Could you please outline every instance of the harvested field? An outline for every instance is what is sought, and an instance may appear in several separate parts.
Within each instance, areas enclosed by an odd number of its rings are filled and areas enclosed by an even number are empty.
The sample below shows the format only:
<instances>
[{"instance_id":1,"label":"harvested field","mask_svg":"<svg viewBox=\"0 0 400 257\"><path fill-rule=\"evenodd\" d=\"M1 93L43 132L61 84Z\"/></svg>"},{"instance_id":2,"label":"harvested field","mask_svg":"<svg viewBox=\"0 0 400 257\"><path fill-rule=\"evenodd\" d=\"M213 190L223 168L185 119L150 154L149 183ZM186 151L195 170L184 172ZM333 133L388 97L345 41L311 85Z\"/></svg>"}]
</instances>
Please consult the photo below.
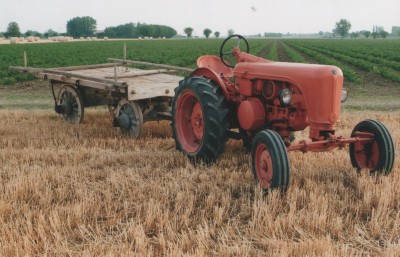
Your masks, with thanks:
<instances>
[{"instance_id":1,"label":"harvested field","mask_svg":"<svg viewBox=\"0 0 400 257\"><path fill-rule=\"evenodd\" d=\"M63 123L52 110L0 110L0 182L2 193L0 197L0 256L46 255L51 256L185 256L189 255L202 256L342 256L365 255L398 256L400 252L400 169L398 153L393 173L386 177L372 177L365 174L359 175L352 169L346 149L318 154L290 153L291 181L289 190L282 195L275 191L265 197L255 182L251 172L250 157L238 141L228 141L224 155L212 166L201 165L194 166L180 153L176 151L169 122L145 123L145 136L138 140L128 139L110 126L110 117L105 109L88 109L84 123L78 126ZM385 123L392 134L397 150L400 145L400 112L372 112L344 111L339 128L340 134L349 135L353 127L359 120L375 118ZM306 132L297 133L298 138L304 137Z\"/></svg>"},{"instance_id":2,"label":"harvested field","mask_svg":"<svg viewBox=\"0 0 400 257\"><path fill-rule=\"evenodd\" d=\"M400 161L397 152L393 172L387 177L370 176L364 173L359 174L352 168L347 148L318 154L310 153L290 152L291 177L289 190L284 193L275 192L265 195L255 181L251 170L250 157L239 141L229 141L221 158L213 165L192 165L184 155L176 151L169 121L145 123L143 137L137 140L127 138L111 125L111 117L105 108L86 108L83 125L64 124L53 110L52 96L47 82L29 81L33 77L14 73L6 69L11 65L21 65L22 54L26 47L29 66L40 67L68 66L105 62L107 57L121 57L122 42L80 42L72 43L0 46L4 54L0 62L0 126L0 256L400 256ZM400 108L397 52L400 41L333 40L331 45L324 45L329 41L277 40L253 39L251 52L284 61L337 64L353 77L353 81L346 78L345 85L349 93L349 99L343 106L342 120L338 127L337 134L348 136L359 121L372 118L383 122L392 134L396 149L400 148ZM222 40L201 40L128 41L128 58L193 68L197 57L203 54L217 54ZM308 130L296 133L297 139L307 138ZM357 52L359 42L366 45Z\"/></svg>"}]
</instances>

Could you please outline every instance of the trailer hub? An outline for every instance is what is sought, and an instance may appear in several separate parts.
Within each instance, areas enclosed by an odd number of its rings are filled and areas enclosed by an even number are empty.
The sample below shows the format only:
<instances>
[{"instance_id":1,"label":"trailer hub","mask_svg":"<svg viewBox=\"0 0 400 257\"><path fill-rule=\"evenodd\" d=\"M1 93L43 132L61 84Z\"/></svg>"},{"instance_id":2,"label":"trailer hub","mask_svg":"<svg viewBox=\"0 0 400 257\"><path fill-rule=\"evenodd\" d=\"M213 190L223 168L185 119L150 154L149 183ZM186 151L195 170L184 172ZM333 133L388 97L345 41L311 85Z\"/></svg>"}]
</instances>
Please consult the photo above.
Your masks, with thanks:
<instances>
[{"instance_id":1,"label":"trailer hub","mask_svg":"<svg viewBox=\"0 0 400 257\"><path fill-rule=\"evenodd\" d=\"M71 102L67 101L65 101L65 102L59 105L56 105L55 108L56 113L60 114L71 115L73 111L73 106Z\"/></svg>"},{"instance_id":2,"label":"trailer hub","mask_svg":"<svg viewBox=\"0 0 400 257\"><path fill-rule=\"evenodd\" d=\"M128 130L130 128L131 124L131 120L129 116L125 113L122 113L120 116L116 117L114 122L114 126L122 128Z\"/></svg>"}]
</instances>

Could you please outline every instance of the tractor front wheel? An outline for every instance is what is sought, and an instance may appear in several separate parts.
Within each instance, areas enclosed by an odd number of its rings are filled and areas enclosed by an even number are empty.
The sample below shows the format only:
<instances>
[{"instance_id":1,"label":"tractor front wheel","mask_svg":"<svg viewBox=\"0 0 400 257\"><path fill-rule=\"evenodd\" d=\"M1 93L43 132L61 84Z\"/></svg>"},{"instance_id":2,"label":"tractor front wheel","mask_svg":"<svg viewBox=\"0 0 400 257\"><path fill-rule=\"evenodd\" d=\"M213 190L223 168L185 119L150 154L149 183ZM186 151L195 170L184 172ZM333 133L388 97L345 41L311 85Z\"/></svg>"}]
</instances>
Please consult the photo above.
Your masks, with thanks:
<instances>
[{"instance_id":1,"label":"tractor front wheel","mask_svg":"<svg viewBox=\"0 0 400 257\"><path fill-rule=\"evenodd\" d=\"M179 86L175 90L175 95L172 108L172 120L173 134L177 149L182 151L192 160L201 160L208 163L216 160L223 151L227 137L226 132L229 126L227 117L228 111L226 105L226 101L219 87L213 84L211 80L201 77L190 77L180 81Z\"/></svg>"},{"instance_id":2,"label":"tractor front wheel","mask_svg":"<svg viewBox=\"0 0 400 257\"><path fill-rule=\"evenodd\" d=\"M258 133L257 133L253 140L251 153L252 159L252 166L254 177L260 184L264 190L277 189L286 189L289 183L290 173L289 159L285 145L279 134L271 130L264 130Z\"/></svg>"},{"instance_id":3,"label":"tractor front wheel","mask_svg":"<svg viewBox=\"0 0 400 257\"><path fill-rule=\"evenodd\" d=\"M351 162L353 167L360 171L364 169L369 171L371 175L377 173L387 175L393 170L395 152L393 141L390 134L385 126L378 121L372 120L364 120L356 125L352 132L351 137L368 137L373 136L373 142L356 142L349 145L349 150Z\"/></svg>"}]
</instances>

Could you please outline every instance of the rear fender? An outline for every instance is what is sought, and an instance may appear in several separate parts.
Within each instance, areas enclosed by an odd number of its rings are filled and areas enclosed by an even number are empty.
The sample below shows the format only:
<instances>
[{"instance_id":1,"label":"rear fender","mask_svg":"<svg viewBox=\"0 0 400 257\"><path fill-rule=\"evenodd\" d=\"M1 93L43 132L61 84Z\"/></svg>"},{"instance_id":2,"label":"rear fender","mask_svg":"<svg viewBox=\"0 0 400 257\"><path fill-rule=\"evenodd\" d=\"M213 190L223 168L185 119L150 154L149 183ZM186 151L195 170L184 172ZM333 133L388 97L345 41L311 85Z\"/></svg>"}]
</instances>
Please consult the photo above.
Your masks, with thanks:
<instances>
[{"instance_id":1,"label":"rear fender","mask_svg":"<svg viewBox=\"0 0 400 257\"><path fill-rule=\"evenodd\" d=\"M198 68L192 72L190 76L201 76L206 77L214 81L221 89L226 99L230 99L231 98L228 91L226 86L222 78L216 73L212 70L207 68L202 67L204 68Z\"/></svg>"}]
</instances>

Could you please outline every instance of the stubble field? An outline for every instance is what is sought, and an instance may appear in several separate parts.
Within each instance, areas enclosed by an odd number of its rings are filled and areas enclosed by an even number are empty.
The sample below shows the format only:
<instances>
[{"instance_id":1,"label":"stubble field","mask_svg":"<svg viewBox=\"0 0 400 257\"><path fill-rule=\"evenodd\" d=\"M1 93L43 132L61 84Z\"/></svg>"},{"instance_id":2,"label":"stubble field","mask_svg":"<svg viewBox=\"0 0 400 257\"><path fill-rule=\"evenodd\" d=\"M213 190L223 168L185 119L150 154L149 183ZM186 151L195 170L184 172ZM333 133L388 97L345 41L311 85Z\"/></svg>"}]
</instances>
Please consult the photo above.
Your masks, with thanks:
<instances>
[{"instance_id":1,"label":"stubble field","mask_svg":"<svg viewBox=\"0 0 400 257\"><path fill-rule=\"evenodd\" d=\"M111 118L105 108L87 109L84 122L80 125L65 124L52 110L50 91L37 82L0 88L0 256L265 256L400 256L400 164L397 152L393 173L385 177L377 177L362 173L358 175L351 166L347 148L319 154L290 152L291 177L290 186L286 193L273 192L265 196L255 181L251 171L250 156L239 141L229 141L221 158L213 165L192 165L175 147L170 125L168 121L146 123L143 138L136 140L127 138L111 125ZM397 150L400 146L400 111L398 83L387 78L378 78L376 72L372 80L368 77L361 82L346 82L353 95L343 109L341 122L338 126L338 134L349 136L354 126L361 120L372 118L383 122L391 133ZM297 140L307 136L308 130L296 134ZM369 74L357 69L361 78ZM10 81L14 75L7 75Z\"/></svg>"},{"instance_id":2,"label":"stubble field","mask_svg":"<svg viewBox=\"0 0 400 257\"><path fill-rule=\"evenodd\" d=\"M289 190L284 195L274 192L265 197L254 181L248 155L238 141L228 141L225 154L212 166L193 166L183 155L176 151L169 122L145 124L145 136L137 141L126 138L109 125L110 117L106 110L97 109L88 111L84 124L77 126L63 123L53 111L0 111L1 129L0 136L0 256L46 255L51 256L160 256L208 256L212 255L225 256L348 256L365 254L387 256L398 256L400 252L400 165L396 160L394 172L388 177L372 177L365 174L359 175L352 169L346 149L318 154L290 153L291 181ZM400 113L363 112L344 112L339 129L345 135L349 135L357 121L368 118L375 118L386 123L399 149L400 133L397 128L400 123ZM306 136L301 132L298 137Z\"/></svg>"}]
</instances>

